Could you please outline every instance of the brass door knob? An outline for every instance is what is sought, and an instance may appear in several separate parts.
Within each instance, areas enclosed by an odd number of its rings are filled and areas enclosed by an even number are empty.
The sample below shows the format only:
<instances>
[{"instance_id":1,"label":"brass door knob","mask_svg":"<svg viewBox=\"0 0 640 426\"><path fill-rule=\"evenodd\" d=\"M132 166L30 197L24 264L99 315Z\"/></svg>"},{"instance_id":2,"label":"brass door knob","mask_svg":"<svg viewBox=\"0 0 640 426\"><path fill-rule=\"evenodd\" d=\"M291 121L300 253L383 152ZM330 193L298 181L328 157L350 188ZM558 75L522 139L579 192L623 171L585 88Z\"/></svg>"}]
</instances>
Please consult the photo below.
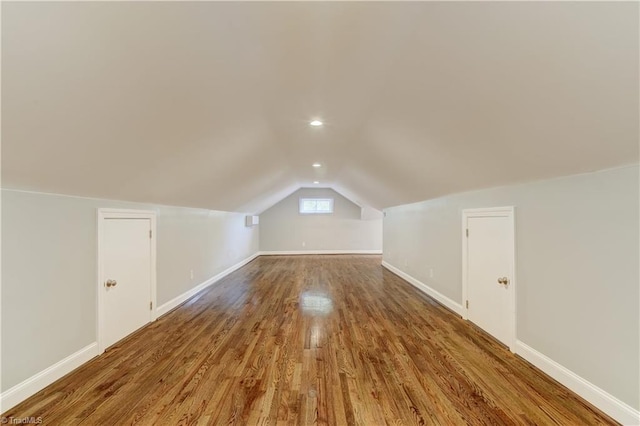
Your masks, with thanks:
<instances>
[{"instance_id":1,"label":"brass door knob","mask_svg":"<svg viewBox=\"0 0 640 426\"><path fill-rule=\"evenodd\" d=\"M109 287L113 287L117 285L117 281L113 280L107 280L105 284L105 286L109 288Z\"/></svg>"},{"instance_id":2,"label":"brass door knob","mask_svg":"<svg viewBox=\"0 0 640 426\"><path fill-rule=\"evenodd\" d=\"M498 283L503 285L507 285L509 281L507 277L501 277L503 278L498 278Z\"/></svg>"}]
</instances>

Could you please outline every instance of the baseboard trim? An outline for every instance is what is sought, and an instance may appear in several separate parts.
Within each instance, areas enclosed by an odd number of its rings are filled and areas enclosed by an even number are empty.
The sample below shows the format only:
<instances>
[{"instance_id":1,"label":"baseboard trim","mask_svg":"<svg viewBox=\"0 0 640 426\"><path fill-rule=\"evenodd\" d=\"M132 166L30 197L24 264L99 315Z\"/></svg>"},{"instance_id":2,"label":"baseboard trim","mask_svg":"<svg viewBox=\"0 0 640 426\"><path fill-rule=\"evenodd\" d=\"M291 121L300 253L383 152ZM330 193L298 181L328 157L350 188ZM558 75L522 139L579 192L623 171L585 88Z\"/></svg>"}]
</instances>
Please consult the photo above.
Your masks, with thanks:
<instances>
[{"instance_id":1,"label":"baseboard trim","mask_svg":"<svg viewBox=\"0 0 640 426\"><path fill-rule=\"evenodd\" d=\"M170 312L204 289L214 284L231 273L239 269L255 259L261 254L259 252L250 256L236 264L228 268L216 275L199 284L186 292L157 307L156 312L156 319Z\"/></svg>"},{"instance_id":2,"label":"baseboard trim","mask_svg":"<svg viewBox=\"0 0 640 426\"><path fill-rule=\"evenodd\" d=\"M60 361L0 394L0 413L3 413L46 387L95 357L99 355L97 341L68 356Z\"/></svg>"},{"instance_id":3,"label":"baseboard trim","mask_svg":"<svg viewBox=\"0 0 640 426\"><path fill-rule=\"evenodd\" d=\"M98 344L95 342L58 362L35 375L20 383L0 394L0 413L5 412L49 385L93 358L99 355ZM234 265L179 296L160 306L156 310L156 316L159 317L167 313L183 303L199 292L219 281L226 276L250 262L260 255L256 253L251 256Z\"/></svg>"},{"instance_id":4,"label":"baseboard trim","mask_svg":"<svg viewBox=\"0 0 640 426\"><path fill-rule=\"evenodd\" d=\"M640 412L541 353L517 339L515 352L523 358L616 420L624 425L640 425ZM51 366L0 394L0 414L5 412L93 358L99 355L98 344L94 342ZM219 281L226 276L247 264L259 256L264 255L327 254L381 254L377 251L309 251L281 252L267 251L257 253L232 266L188 291L157 308L156 312L158 317L167 313L186 301L197 293ZM462 317L463 307L437 291L385 261L381 265Z\"/></svg>"},{"instance_id":5,"label":"baseboard trim","mask_svg":"<svg viewBox=\"0 0 640 426\"><path fill-rule=\"evenodd\" d=\"M463 306L449 298L408 274L404 272L385 261L382 261L382 266L398 276L408 282L421 291L434 299L441 304L462 317L463 315Z\"/></svg>"},{"instance_id":6,"label":"baseboard trim","mask_svg":"<svg viewBox=\"0 0 640 426\"><path fill-rule=\"evenodd\" d=\"M521 341L516 340L516 353L551 377L559 382L616 420L624 425L640 425L640 411L636 410L627 404L593 384L541 353L537 351Z\"/></svg>"},{"instance_id":7,"label":"baseboard trim","mask_svg":"<svg viewBox=\"0 0 640 426\"><path fill-rule=\"evenodd\" d=\"M302 250L298 251L262 251L258 253L263 256L276 255L326 255L349 254L370 254L381 255L383 250Z\"/></svg>"},{"instance_id":8,"label":"baseboard trim","mask_svg":"<svg viewBox=\"0 0 640 426\"><path fill-rule=\"evenodd\" d=\"M640 425L640 412L612 395L574 373L570 370L527 345L521 341L516 340L515 353L595 406L623 425ZM385 261L381 265L411 284L457 314L463 317L463 306L457 303L401 270Z\"/></svg>"}]
</instances>

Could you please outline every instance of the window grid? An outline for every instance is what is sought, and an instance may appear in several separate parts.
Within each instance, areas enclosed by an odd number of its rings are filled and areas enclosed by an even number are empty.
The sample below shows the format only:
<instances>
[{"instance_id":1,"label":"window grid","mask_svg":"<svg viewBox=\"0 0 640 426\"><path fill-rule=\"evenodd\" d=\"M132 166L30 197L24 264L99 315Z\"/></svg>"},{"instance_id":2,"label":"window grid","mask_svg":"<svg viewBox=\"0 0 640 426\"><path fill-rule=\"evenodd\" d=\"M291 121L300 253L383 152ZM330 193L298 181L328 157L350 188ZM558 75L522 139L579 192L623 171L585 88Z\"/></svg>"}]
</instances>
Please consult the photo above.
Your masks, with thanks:
<instances>
[{"instance_id":1,"label":"window grid","mask_svg":"<svg viewBox=\"0 0 640 426\"><path fill-rule=\"evenodd\" d=\"M299 214L329 214L333 213L333 198L300 198L299 205Z\"/></svg>"}]
</instances>

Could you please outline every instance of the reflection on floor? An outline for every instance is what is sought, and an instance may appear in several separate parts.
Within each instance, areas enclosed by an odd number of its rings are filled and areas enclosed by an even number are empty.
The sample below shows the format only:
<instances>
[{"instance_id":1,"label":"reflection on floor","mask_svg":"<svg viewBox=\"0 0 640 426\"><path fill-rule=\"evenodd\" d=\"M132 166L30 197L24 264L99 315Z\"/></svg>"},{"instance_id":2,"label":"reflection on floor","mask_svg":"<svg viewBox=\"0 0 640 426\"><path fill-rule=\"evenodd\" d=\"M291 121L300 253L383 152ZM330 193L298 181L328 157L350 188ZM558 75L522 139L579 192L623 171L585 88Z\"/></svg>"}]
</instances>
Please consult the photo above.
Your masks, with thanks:
<instances>
[{"instance_id":1,"label":"reflection on floor","mask_svg":"<svg viewBox=\"0 0 640 426\"><path fill-rule=\"evenodd\" d=\"M201 424L326 424L333 425L434 424L560 424L565 425L614 424L609 418L510 352L480 330L462 320L380 266L379 256L273 256L258 258L172 312L111 348L110 350L6 413L14 417L41 416L48 425Z\"/></svg>"}]
</instances>

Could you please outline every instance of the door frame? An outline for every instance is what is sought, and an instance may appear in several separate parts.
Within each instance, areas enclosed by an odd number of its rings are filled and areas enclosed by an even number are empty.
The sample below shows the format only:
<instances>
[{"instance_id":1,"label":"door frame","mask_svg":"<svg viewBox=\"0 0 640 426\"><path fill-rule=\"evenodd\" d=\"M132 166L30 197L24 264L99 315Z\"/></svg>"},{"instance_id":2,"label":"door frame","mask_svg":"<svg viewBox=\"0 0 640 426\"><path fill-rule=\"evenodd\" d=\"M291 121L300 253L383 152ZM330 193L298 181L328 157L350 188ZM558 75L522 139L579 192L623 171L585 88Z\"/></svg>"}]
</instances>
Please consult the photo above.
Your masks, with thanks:
<instances>
[{"instance_id":1,"label":"door frame","mask_svg":"<svg viewBox=\"0 0 640 426\"><path fill-rule=\"evenodd\" d=\"M151 300L153 307L150 311L149 323L156 319L157 300L156 275L156 212L151 210L135 210L127 209L97 208L97 292L96 301L97 307L96 328L96 332L98 348L98 353L103 353L106 348L104 342L104 298L102 288L105 280L103 268L103 252L102 245L104 241L104 228L105 220L110 219L150 219L151 235L150 241L151 255L150 275L151 281Z\"/></svg>"},{"instance_id":2,"label":"door frame","mask_svg":"<svg viewBox=\"0 0 640 426\"><path fill-rule=\"evenodd\" d=\"M468 298L468 239L466 235L467 225L469 218L493 217L507 217L509 220L509 232L511 252L509 276L510 278L511 294L509 300L508 312L510 321L508 338L506 343L511 352L515 352L516 340L516 324L517 320L516 297L516 267L515 222L515 206L506 206L502 207L484 208L462 209L462 289L463 319L469 320L467 304Z\"/></svg>"}]
</instances>

